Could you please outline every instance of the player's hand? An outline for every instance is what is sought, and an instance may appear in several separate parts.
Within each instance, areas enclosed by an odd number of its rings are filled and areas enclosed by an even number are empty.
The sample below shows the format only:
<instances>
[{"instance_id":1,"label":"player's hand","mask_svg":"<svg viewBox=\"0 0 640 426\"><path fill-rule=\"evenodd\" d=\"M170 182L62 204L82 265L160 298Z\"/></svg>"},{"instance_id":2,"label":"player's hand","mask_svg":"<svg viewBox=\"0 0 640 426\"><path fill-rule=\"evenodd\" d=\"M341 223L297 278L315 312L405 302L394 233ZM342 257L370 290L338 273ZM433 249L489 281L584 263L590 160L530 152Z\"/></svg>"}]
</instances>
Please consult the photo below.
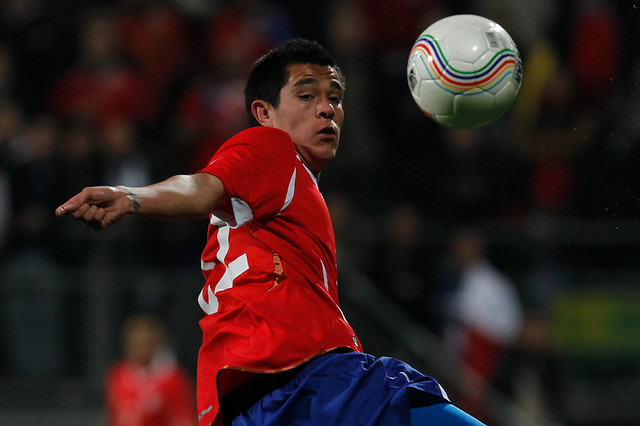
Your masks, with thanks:
<instances>
[{"instance_id":1,"label":"player's hand","mask_svg":"<svg viewBox=\"0 0 640 426\"><path fill-rule=\"evenodd\" d=\"M69 215L78 220L97 230L103 229L115 223L127 214L135 211L135 205L137 201L132 193L124 187L98 186L100 187L89 187L85 188L79 193L57 208L55 212L58 217L67 216Z\"/></svg>"}]
</instances>

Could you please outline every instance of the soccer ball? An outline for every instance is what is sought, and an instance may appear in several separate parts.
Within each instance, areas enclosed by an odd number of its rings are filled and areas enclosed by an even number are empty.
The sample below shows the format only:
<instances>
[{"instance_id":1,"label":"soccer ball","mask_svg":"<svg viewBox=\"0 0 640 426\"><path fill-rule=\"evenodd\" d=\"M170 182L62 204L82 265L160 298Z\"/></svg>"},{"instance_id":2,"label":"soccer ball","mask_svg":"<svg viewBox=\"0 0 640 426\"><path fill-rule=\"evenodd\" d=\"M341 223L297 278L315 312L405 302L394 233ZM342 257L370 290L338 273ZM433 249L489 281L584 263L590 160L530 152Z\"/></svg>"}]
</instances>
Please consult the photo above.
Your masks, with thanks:
<instances>
[{"instance_id":1,"label":"soccer ball","mask_svg":"<svg viewBox=\"0 0 640 426\"><path fill-rule=\"evenodd\" d=\"M521 85L522 75L522 64L517 47L508 33L498 24L486 18L475 15L453 15L437 21L424 30L414 44L409 56L407 67L408 82L413 98L422 111L432 119L443 125L464 129L477 128L493 122L502 116L513 104Z\"/></svg>"}]
</instances>

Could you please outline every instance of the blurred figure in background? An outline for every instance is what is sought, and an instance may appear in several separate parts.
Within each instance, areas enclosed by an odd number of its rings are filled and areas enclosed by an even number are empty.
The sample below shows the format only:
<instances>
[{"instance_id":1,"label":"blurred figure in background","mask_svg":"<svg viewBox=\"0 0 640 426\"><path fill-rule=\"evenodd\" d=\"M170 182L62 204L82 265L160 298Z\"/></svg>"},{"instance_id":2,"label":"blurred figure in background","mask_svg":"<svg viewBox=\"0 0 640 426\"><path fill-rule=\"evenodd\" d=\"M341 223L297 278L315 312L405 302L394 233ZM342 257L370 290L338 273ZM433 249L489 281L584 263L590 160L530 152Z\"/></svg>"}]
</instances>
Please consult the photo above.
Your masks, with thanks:
<instances>
[{"instance_id":1,"label":"blurred figure in background","mask_svg":"<svg viewBox=\"0 0 640 426\"><path fill-rule=\"evenodd\" d=\"M218 12L207 21L202 30L202 41L199 45L197 64L197 72L187 81L187 86L178 99L174 119L174 149L188 158L187 169L194 172L200 169L203 158L210 158L227 139L247 127L248 122L245 116L244 91L246 78L254 61L264 52L291 38L294 32L286 11L270 2L262 1L233 0L225 3Z\"/></svg>"},{"instance_id":2,"label":"blurred figure in background","mask_svg":"<svg viewBox=\"0 0 640 426\"><path fill-rule=\"evenodd\" d=\"M174 2L167 0L122 0L117 4L115 20L117 24L117 36L123 59L132 66L146 83L155 103L166 106L172 101L171 95L189 69L191 58L189 58L190 51L188 22L185 17L180 14Z\"/></svg>"},{"instance_id":3,"label":"blurred figure in background","mask_svg":"<svg viewBox=\"0 0 640 426\"><path fill-rule=\"evenodd\" d=\"M494 378L507 351L515 345L522 329L523 317L521 301L513 282L493 265L490 262L485 251L484 237L479 230L471 228L462 228L455 233L451 242L451 264L446 267L448 271L443 282L448 288L443 290L446 295L441 299L444 310L443 337L459 353L461 364L464 408L479 418L487 418L487 410L485 401L487 388Z\"/></svg>"},{"instance_id":4,"label":"blurred figure in background","mask_svg":"<svg viewBox=\"0 0 640 426\"><path fill-rule=\"evenodd\" d=\"M123 336L124 356L112 366L108 374L105 391L108 411L108 426L184 426L197 424L195 402L195 392L188 374L177 362L173 353L169 348L165 329L159 321L149 316L136 316L129 319L123 327Z\"/></svg>"},{"instance_id":5,"label":"blurred figure in background","mask_svg":"<svg viewBox=\"0 0 640 426\"><path fill-rule=\"evenodd\" d=\"M138 125L149 122L153 117L156 106L152 104L154 99L150 94L148 83L139 72L123 60L114 14L109 10L96 10L88 13L82 17L79 33L78 59L60 75L54 83L50 95L50 110L62 118L86 121L96 125L100 125L123 116L127 117Z\"/></svg>"}]
</instances>

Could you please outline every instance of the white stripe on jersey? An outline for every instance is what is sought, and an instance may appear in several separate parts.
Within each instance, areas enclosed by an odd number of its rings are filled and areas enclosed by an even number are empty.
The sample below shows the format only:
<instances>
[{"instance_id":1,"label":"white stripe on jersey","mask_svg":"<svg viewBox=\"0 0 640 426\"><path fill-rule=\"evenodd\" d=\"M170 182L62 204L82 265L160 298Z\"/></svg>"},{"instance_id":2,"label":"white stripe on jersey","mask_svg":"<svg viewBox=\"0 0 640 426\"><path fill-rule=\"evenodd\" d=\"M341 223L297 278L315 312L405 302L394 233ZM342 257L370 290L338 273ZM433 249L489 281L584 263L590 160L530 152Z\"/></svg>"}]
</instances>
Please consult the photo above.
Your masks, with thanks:
<instances>
[{"instance_id":1,"label":"white stripe on jersey","mask_svg":"<svg viewBox=\"0 0 640 426\"><path fill-rule=\"evenodd\" d=\"M291 202L294 196L295 192L295 186L297 174L297 169L294 169L293 173L289 182L284 204L283 205L278 213L279 214L287 208Z\"/></svg>"},{"instance_id":2,"label":"white stripe on jersey","mask_svg":"<svg viewBox=\"0 0 640 426\"><path fill-rule=\"evenodd\" d=\"M323 261L320 258L320 262L322 267L323 276L324 286L327 292L329 292L329 285L328 281L327 272Z\"/></svg>"},{"instance_id":3,"label":"white stripe on jersey","mask_svg":"<svg viewBox=\"0 0 640 426\"><path fill-rule=\"evenodd\" d=\"M316 176L304 163L299 155L297 155L298 160L300 161L307 172L316 186L317 188L318 186L318 180Z\"/></svg>"},{"instance_id":4,"label":"white stripe on jersey","mask_svg":"<svg viewBox=\"0 0 640 426\"><path fill-rule=\"evenodd\" d=\"M217 233L217 238L219 246L216 256L220 263L226 267L225 272L216 285L213 291L210 286L206 286L208 298L208 302L204 300L203 291L204 293L204 287L198 298L198 301L200 306L206 314L212 314L217 312L219 307L219 303L215 293L231 288L235 279L240 275L249 269L246 252L227 264L226 259L229 249L229 236L230 228L225 226L219 229ZM203 270L207 267L211 266L210 270L215 266L215 262L202 262Z\"/></svg>"},{"instance_id":5,"label":"white stripe on jersey","mask_svg":"<svg viewBox=\"0 0 640 426\"><path fill-rule=\"evenodd\" d=\"M201 269L204 271L212 270L215 266L218 263L214 262L204 262L201 258Z\"/></svg>"},{"instance_id":6,"label":"white stripe on jersey","mask_svg":"<svg viewBox=\"0 0 640 426\"><path fill-rule=\"evenodd\" d=\"M235 229L253 220L253 213L250 206L244 201L240 198L236 197L231 197L230 199L233 211L235 222L234 224L228 224Z\"/></svg>"},{"instance_id":7,"label":"white stripe on jersey","mask_svg":"<svg viewBox=\"0 0 640 426\"><path fill-rule=\"evenodd\" d=\"M213 293L210 287L205 287L200 293L198 298L198 302L202 310L208 315L212 314L217 312L219 305L217 297ZM203 293L205 290L205 288L207 289L209 302L204 301Z\"/></svg>"},{"instance_id":8,"label":"white stripe on jersey","mask_svg":"<svg viewBox=\"0 0 640 426\"><path fill-rule=\"evenodd\" d=\"M217 227L225 226L228 224L223 220L216 216L212 214L211 215L210 220L210 224L214 226L219 226Z\"/></svg>"}]
</instances>

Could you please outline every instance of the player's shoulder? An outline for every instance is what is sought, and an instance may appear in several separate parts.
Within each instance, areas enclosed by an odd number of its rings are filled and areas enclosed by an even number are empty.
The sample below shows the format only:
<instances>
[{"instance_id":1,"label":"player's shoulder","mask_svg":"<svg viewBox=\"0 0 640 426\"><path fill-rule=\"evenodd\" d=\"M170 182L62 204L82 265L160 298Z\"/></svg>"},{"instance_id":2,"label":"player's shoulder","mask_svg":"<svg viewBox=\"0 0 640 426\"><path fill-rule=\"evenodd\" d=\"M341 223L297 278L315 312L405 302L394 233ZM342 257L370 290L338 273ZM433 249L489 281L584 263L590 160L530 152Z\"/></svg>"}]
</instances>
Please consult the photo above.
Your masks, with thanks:
<instances>
[{"instance_id":1,"label":"player's shoulder","mask_svg":"<svg viewBox=\"0 0 640 426\"><path fill-rule=\"evenodd\" d=\"M292 145L292 141L288 133L276 128L258 126L245 129L237 134L229 140L230 143L249 144L253 146L264 146L273 148L276 145L284 145L282 146Z\"/></svg>"},{"instance_id":2,"label":"player's shoulder","mask_svg":"<svg viewBox=\"0 0 640 426\"><path fill-rule=\"evenodd\" d=\"M209 164L216 164L218 168L225 164L229 167L236 168L241 165L249 167L255 175L257 168L273 169L286 168L296 160L296 149L289 135L280 129L261 127L251 127L240 132L225 142L218 150Z\"/></svg>"}]
</instances>

